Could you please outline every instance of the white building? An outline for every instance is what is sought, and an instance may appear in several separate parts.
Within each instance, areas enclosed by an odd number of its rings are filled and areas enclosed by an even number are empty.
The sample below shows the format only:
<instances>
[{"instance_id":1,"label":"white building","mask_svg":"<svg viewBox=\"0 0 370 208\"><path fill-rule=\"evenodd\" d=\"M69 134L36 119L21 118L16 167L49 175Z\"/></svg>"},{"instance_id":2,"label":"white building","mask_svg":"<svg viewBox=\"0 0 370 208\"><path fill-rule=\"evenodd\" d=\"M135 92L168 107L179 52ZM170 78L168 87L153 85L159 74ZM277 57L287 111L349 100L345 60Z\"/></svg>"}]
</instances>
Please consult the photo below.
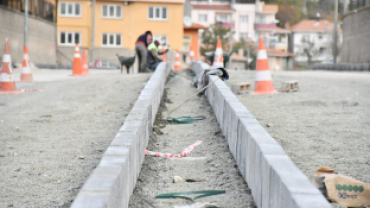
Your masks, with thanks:
<instances>
[{"instance_id":1,"label":"white building","mask_svg":"<svg viewBox=\"0 0 370 208\"><path fill-rule=\"evenodd\" d=\"M246 0L191 0L192 8L192 16L191 14L192 21L203 25L207 27L218 22L223 22L224 27L228 27L232 26L235 32L234 39L237 40L241 38L249 38L253 39L255 34L254 32L255 10L255 6L254 1Z\"/></svg>"},{"instance_id":2,"label":"white building","mask_svg":"<svg viewBox=\"0 0 370 208\"><path fill-rule=\"evenodd\" d=\"M303 20L290 28L293 35L293 50L295 57L295 62L308 62L311 56L311 62L331 62L333 59L332 49L333 31L334 24L323 19L319 21L315 20ZM338 29L338 40L339 46L342 42L342 34L341 29Z\"/></svg>"}]
</instances>

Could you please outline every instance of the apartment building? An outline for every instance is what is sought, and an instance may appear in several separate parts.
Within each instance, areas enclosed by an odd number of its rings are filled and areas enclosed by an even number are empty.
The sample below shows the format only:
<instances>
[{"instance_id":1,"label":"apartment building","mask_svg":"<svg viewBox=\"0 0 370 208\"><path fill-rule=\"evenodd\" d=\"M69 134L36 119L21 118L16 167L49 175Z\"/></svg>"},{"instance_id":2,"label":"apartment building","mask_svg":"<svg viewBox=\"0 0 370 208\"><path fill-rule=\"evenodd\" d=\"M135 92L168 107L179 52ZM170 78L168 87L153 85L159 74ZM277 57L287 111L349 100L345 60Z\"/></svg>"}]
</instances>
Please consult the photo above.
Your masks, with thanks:
<instances>
[{"instance_id":1,"label":"apartment building","mask_svg":"<svg viewBox=\"0 0 370 208\"><path fill-rule=\"evenodd\" d=\"M118 0L114 1L102 0L97 0L95 14L95 58L116 61L118 60L115 54L132 56L138 36L148 30L152 31L154 38L164 44L170 45L171 49L181 49L183 38L183 9L185 0ZM65 56L69 56L74 45L78 43L84 49L91 50L93 14L93 9L92 0L60 0L58 5L57 34L58 51Z\"/></svg>"},{"instance_id":2,"label":"apartment building","mask_svg":"<svg viewBox=\"0 0 370 208\"><path fill-rule=\"evenodd\" d=\"M235 40L239 40L241 38L254 38L254 31L255 1L247 0L190 0L193 8L192 15L192 21L196 23L201 24L207 27L215 23L223 23L223 26L228 28L232 27L235 32L234 37Z\"/></svg>"}]
</instances>

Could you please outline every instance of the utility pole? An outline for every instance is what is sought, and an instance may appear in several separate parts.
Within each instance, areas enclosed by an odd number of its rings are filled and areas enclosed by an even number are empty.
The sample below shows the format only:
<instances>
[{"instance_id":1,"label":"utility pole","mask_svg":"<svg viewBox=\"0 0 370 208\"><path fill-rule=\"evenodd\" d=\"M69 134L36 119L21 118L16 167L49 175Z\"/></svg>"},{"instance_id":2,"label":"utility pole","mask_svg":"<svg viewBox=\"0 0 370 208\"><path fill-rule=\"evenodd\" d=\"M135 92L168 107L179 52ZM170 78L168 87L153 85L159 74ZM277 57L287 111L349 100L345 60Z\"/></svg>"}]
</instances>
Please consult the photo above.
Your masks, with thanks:
<instances>
[{"instance_id":1,"label":"utility pole","mask_svg":"<svg viewBox=\"0 0 370 208\"><path fill-rule=\"evenodd\" d=\"M247 42L247 70L249 70L249 66L250 54L250 48Z\"/></svg>"},{"instance_id":2,"label":"utility pole","mask_svg":"<svg viewBox=\"0 0 370 208\"><path fill-rule=\"evenodd\" d=\"M333 63L336 64L337 62L337 42L338 36L337 32L338 22L338 0L335 0L335 14L334 25L334 29L333 34L334 32L333 45Z\"/></svg>"},{"instance_id":3,"label":"utility pole","mask_svg":"<svg viewBox=\"0 0 370 208\"><path fill-rule=\"evenodd\" d=\"M233 16L234 10L233 12L235 1L236 0L231 0L231 9L232 9L230 17L231 18L230 21L230 30L229 34L230 32L229 39L229 55L230 53L229 60L229 67L231 70L232 62L232 42L233 36L232 38L233 34L232 36L233 29L232 28L234 23L235 25L235 21L233 21Z\"/></svg>"},{"instance_id":4,"label":"utility pole","mask_svg":"<svg viewBox=\"0 0 370 208\"><path fill-rule=\"evenodd\" d=\"M304 19L305 18L307 17L307 13L306 0L303 0L302 11Z\"/></svg>"},{"instance_id":5,"label":"utility pole","mask_svg":"<svg viewBox=\"0 0 370 208\"><path fill-rule=\"evenodd\" d=\"M24 18L25 16L24 23L24 46L26 46L28 41L28 37L27 39L28 33L28 0L25 0L25 6L24 11L25 15Z\"/></svg>"},{"instance_id":6,"label":"utility pole","mask_svg":"<svg viewBox=\"0 0 370 208\"><path fill-rule=\"evenodd\" d=\"M92 25L92 29L91 34L92 32L91 45L91 58L90 56L91 60L90 61L94 63L95 61L94 45L95 39L95 16L96 4L96 0L93 0L93 8Z\"/></svg>"}]
</instances>

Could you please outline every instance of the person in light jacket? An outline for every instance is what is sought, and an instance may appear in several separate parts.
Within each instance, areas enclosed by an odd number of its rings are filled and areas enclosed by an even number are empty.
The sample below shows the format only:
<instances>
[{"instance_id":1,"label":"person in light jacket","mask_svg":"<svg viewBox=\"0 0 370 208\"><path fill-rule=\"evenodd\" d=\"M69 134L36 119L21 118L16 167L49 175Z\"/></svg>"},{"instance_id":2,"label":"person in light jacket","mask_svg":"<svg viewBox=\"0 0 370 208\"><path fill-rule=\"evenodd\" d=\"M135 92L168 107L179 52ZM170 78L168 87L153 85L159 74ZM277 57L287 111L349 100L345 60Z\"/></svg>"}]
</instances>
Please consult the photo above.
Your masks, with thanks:
<instances>
[{"instance_id":1,"label":"person in light jacket","mask_svg":"<svg viewBox=\"0 0 370 208\"><path fill-rule=\"evenodd\" d=\"M168 52L168 49L162 52L160 52L158 46L161 44L156 40L148 46L147 64L147 67L152 70L154 71L161 61L162 63L163 61L163 59L161 55L162 55L167 52Z\"/></svg>"}]
</instances>

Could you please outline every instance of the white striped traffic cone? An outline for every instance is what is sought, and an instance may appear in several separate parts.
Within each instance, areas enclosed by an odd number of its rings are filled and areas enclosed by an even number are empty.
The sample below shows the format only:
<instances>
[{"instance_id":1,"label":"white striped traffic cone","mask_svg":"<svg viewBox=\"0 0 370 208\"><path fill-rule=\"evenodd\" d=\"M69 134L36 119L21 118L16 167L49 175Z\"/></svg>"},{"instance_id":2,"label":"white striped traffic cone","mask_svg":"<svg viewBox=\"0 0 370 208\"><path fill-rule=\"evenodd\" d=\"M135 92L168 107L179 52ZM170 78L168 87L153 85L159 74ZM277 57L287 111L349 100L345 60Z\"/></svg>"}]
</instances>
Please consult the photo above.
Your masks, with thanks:
<instances>
[{"instance_id":1,"label":"white striped traffic cone","mask_svg":"<svg viewBox=\"0 0 370 208\"><path fill-rule=\"evenodd\" d=\"M259 41L259 46L257 56L256 75L255 88L255 92L251 94L253 95L266 94L276 94L279 92L274 89L274 87L269 67L268 61L267 54L262 37L261 37Z\"/></svg>"},{"instance_id":2,"label":"white striped traffic cone","mask_svg":"<svg viewBox=\"0 0 370 208\"><path fill-rule=\"evenodd\" d=\"M223 57L222 44L220 38L219 38L217 43L217 47L215 52L213 66L216 67L224 67L223 61Z\"/></svg>"},{"instance_id":3,"label":"white striped traffic cone","mask_svg":"<svg viewBox=\"0 0 370 208\"><path fill-rule=\"evenodd\" d=\"M193 61L195 60L195 54L191 46L190 49L190 60Z\"/></svg>"},{"instance_id":4,"label":"white striped traffic cone","mask_svg":"<svg viewBox=\"0 0 370 208\"><path fill-rule=\"evenodd\" d=\"M180 58L178 50L176 50L175 63L174 70L181 70L182 69L181 65Z\"/></svg>"},{"instance_id":5,"label":"white striped traffic cone","mask_svg":"<svg viewBox=\"0 0 370 208\"><path fill-rule=\"evenodd\" d=\"M24 57L22 63L22 70L20 80L22 82L31 82L33 81L33 77L31 69L29 65L29 60L28 49L26 45L24 48Z\"/></svg>"},{"instance_id":6,"label":"white striped traffic cone","mask_svg":"<svg viewBox=\"0 0 370 208\"><path fill-rule=\"evenodd\" d=\"M8 39L6 39L5 48L2 62L2 66L0 72L0 94L12 94L16 92L16 87L15 83L13 79L12 71L12 63L9 46L8 41Z\"/></svg>"}]
</instances>

